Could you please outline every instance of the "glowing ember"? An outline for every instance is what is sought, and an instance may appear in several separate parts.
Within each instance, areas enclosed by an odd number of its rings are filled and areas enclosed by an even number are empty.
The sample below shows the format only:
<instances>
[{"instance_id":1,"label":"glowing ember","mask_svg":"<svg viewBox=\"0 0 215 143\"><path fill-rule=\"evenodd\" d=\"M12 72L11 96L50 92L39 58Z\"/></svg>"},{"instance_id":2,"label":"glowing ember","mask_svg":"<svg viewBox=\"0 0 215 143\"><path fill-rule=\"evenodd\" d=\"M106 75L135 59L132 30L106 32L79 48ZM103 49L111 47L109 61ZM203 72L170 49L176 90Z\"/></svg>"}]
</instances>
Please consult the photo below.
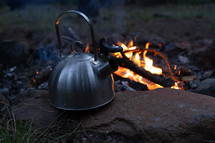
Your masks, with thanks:
<instances>
[{"instance_id":1,"label":"glowing ember","mask_svg":"<svg viewBox=\"0 0 215 143\"><path fill-rule=\"evenodd\" d=\"M176 89L180 89L184 90L183 86L183 82L182 81L178 81L174 83L176 84L170 88Z\"/></svg>"},{"instance_id":2,"label":"glowing ember","mask_svg":"<svg viewBox=\"0 0 215 143\"><path fill-rule=\"evenodd\" d=\"M120 68L114 73L124 78L130 78L130 79L135 81L138 82L142 83L143 84L147 85L148 89L150 90L158 88L162 88L162 86L158 84L152 82L146 79L141 76L140 76L137 74L136 74L132 71L128 69L122 67L118 67Z\"/></svg>"},{"instance_id":3,"label":"glowing ember","mask_svg":"<svg viewBox=\"0 0 215 143\"><path fill-rule=\"evenodd\" d=\"M150 73L161 75L162 73L162 69L157 67L153 66L153 60L146 56L147 52L148 51L141 52L143 51L137 52L129 51L130 50L134 50L138 48L135 46L133 46L133 41L130 41L128 45L128 46L120 42L116 43L123 48L123 51L128 51L123 54L128 58L140 67L144 68L147 71L152 72ZM127 68L119 67L119 69L114 73L122 77L126 78L130 78L130 79L135 81L147 85L148 89L150 90L158 88L162 88L162 86L152 82L148 80L128 69ZM114 55L118 58L122 58L121 54L119 53L114 53ZM179 89L179 88L176 82L175 85L172 87L171 88ZM147 49L150 47L148 46L152 43L147 42L145 48ZM162 46L161 44L158 46Z\"/></svg>"}]
</instances>

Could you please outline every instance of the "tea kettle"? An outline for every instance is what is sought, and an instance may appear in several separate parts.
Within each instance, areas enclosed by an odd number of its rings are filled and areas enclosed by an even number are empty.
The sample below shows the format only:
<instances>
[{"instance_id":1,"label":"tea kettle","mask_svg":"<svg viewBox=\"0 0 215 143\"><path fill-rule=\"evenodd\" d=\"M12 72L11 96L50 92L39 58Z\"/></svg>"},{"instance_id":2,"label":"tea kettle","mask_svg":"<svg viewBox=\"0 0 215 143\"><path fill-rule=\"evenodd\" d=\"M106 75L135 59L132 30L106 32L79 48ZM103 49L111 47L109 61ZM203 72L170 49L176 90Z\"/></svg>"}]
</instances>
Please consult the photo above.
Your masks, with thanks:
<instances>
[{"instance_id":1,"label":"tea kettle","mask_svg":"<svg viewBox=\"0 0 215 143\"><path fill-rule=\"evenodd\" d=\"M107 54L110 52L118 52L122 51L122 48L118 46L112 46L106 43L104 38L100 40L100 52L96 45L93 27L91 22L87 16L81 12L73 10L69 10L62 13L58 16L55 25L58 42L58 45L60 49L60 53L61 59L56 65L53 69L50 76L48 81L49 91L50 99L49 97L50 104L59 109L68 110L85 110L97 108L107 104L113 100L114 96L114 83L112 73L118 69L118 65L116 61ZM74 13L79 15L85 19L89 26L92 40L92 44L94 49L94 54L84 53L84 50L80 52L73 51L73 53L67 56L62 56L62 52L61 37L59 30L59 22L62 15L68 13Z\"/></svg>"}]
</instances>

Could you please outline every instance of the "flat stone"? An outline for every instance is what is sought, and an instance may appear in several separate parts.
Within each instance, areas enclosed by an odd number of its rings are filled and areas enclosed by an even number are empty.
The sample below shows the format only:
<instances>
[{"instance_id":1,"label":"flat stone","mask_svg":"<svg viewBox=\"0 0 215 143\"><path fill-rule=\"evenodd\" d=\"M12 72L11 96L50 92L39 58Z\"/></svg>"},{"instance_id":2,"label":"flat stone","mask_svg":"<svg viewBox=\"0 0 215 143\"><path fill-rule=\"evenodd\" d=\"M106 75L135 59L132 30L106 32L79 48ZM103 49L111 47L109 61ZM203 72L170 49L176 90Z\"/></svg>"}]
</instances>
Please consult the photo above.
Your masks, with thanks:
<instances>
[{"instance_id":1,"label":"flat stone","mask_svg":"<svg viewBox=\"0 0 215 143\"><path fill-rule=\"evenodd\" d=\"M110 104L102 109L90 114L88 118L82 122L85 127L94 128L100 131L115 133L118 133L127 136L132 137L141 141L158 142L191 142L209 140L215 140L215 98L204 95L197 94L180 90L170 89L166 88L149 91L121 92L117 93L114 101Z\"/></svg>"},{"instance_id":2,"label":"flat stone","mask_svg":"<svg viewBox=\"0 0 215 143\"><path fill-rule=\"evenodd\" d=\"M42 127L46 127L48 126L57 119L58 115L58 110L57 110L50 105L48 100L49 96L47 95L49 95L47 90L27 90L21 94L17 95L15 102L17 104L12 107L12 111L15 115L16 119L19 120L29 121L33 120L35 124L40 126Z\"/></svg>"},{"instance_id":3,"label":"flat stone","mask_svg":"<svg viewBox=\"0 0 215 143\"><path fill-rule=\"evenodd\" d=\"M30 90L20 94L17 101L17 105L13 106L13 111L17 119L28 120L35 119L35 122L41 126L48 126L55 120L68 119L73 120L75 116L79 116L77 121L82 123L82 127L93 129L97 132L115 134L119 134L128 137L134 141L145 142L205 142L215 140L215 98L208 96L185 91L166 88L159 89L148 91L129 91L116 93L115 99L109 104L103 107L93 110L82 112L66 112L59 110L57 110L50 105L48 101L48 91L44 90ZM65 123L67 128L69 128L68 124Z\"/></svg>"}]
</instances>

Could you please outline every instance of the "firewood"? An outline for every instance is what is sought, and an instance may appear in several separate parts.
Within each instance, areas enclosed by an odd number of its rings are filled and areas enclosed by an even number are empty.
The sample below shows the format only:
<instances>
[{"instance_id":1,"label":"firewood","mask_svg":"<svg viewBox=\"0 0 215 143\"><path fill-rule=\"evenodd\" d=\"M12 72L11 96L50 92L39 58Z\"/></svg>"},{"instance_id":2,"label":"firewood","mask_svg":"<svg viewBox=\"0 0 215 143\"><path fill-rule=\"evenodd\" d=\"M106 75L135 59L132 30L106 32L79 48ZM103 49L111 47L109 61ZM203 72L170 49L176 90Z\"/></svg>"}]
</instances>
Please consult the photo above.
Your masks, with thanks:
<instances>
[{"instance_id":1,"label":"firewood","mask_svg":"<svg viewBox=\"0 0 215 143\"><path fill-rule=\"evenodd\" d=\"M81 38L75 33L75 32L72 27L64 27L65 30L68 36L72 38L70 39L73 39L73 41L76 41Z\"/></svg>"},{"instance_id":2,"label":"firewood","mask_svg":"<svg viewBox=\"0 0 215 143\"><path fill-rule=\"evenodd\" d=\"M124 53L129 52L134 52L145 51L150 52L155 54L155 56L158 55L162 58L163 58L167 65L172 79L176 80L174 74L168 61L166 57L161 53L154 49L135 49L137 50L132 50L124 51Z\"/></svg>"},{"instance_id":3,"label":"firewood","mask_svg":"<svg viewBox=\"0 0 215 143\"><path fill-rule=\"evenodd\" d=\"M113 74L114 80L116 80L116 81L115 83L114 81L114 84L117 83L117 80L118 82L119 80L121 84L122 81L125 81L129 83L129 86L137 91L141 91L148 90L148 89L147 85L141 83L128 78L125 78L120 76L116 74Z\"/></svg>"},{"instance_id":4,"label":"firewood","mask_svg":"<svg viewBox=\"0 0 215 143\"><path fill-rule=\"evenodd\" d=\"M127 58L124 54L124 53L121 52L123 58L117 58L115 57L116 60L121 67L124 67L129 69L143 77L151 81L161 85L162 86L166 87L170 87L174 85L174 83L175 83L173 79L169 78L159 75L153 74L145 70L145 69L138 66ZM29 82L29 86L33 87L37 87L38 86L44 82L47 81L50 74L53 66L48 66L42 70L37 74L31 78ZM168 62L166 58L165 62L166 61L169 68L171 69L170 67ZM152 51L148 50L146 51L153 52L154 52L154 50ZM170 73L172 73L172 72L170 69ZM162 54L156 53L160 55Z\"/></svg>"},{"instance_id":5,"label":"firewood","mask_svg":"<svg viewBox=\"0 0 215 143\"><path fill-rule=\"evenodd\" d=\"M153 74L145 70L144 68L140 67L133 62L128 59L124 54L122 51L121 54L123 58L116 58L115 56L115 60L118 62L119 66L127 68L131 70L137 74L145 78L162 86L166 87L170 87L174 85L175 83L175 81L173 79L159 75Z\"/></svg>"},{"instance_id":6,"label":"firewood","mask_svg":"<svg viewBox=\"0 0 215 143\"><path fill-rule=\"evenodd\" d=\"M52 70L53 66L50 65L46 67L42 70L34 75L30 80L28 84L28 85L32 87L36 87L43 83L43 82L47 81Z\"/></svg>"},{"instance_id":7,"label":"firewood","mask_svg":"<svg viewBox=\"0 0 215 143\"><path fill-rule=\"evenodd\" d=\"M191 81L197 79L197 76L180 76L182 77L178 76L175 76L175 78L179 81Z\"/></svg>"},{"instance_id":8,"label":"firewood","mask_svg":"<svg viewBox=\"0 0 215 143\"><path fill-rule=\"evenodd\" d=\"M134 88L130 87L128 82L124 81L120 82L122 83L124 89L128 90L129 91L136 91Z\"/></svg>"}]
</instances>

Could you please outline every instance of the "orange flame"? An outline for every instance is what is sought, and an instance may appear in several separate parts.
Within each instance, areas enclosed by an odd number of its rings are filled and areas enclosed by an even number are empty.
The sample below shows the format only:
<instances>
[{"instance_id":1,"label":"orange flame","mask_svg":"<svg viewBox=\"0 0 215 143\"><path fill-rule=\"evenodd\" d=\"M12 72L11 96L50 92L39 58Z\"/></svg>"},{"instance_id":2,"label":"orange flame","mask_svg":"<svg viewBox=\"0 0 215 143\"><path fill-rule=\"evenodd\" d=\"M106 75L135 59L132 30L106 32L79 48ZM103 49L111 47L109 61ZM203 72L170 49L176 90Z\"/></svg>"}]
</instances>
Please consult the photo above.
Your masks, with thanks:
<instances>
[{"instance_id":1,"label":"orange flame","mask_svg":"<svg viewBox=\"0 0 215 143\"><path fill-rule=\"evenodd\" d=\"M157 67L153 66L153 60L147 57L146 55L147 51L144 51L143 55L144 57L145 64L144 68L146 71L150 71L151 73L161 75L162 73L162 69ZM152 44L148 42L148 44L147 42L145 48L148 49L150 44Z\"/></svg>"},{"instance_id":2,"label":"orange flame","mask_svg":"<svg viewBox=\"0 0 215 143\"><path fill-rule=\"evenodd\" d=\"M170 88L176 89L179 89L184 90L183 83L182 81L178 81L174 83L176 84Z\"/></svg>"},{"instance_id":3,"label":"orange flame","mask_svg":"<svg viewBox=\"0 0 215 143\"><path fill-rule=\"evenodd\" d=\"M143 51L137 52L135 53L131 51L132 52L125 52L125 56L128 58L140 67L144 68L147 71L152 72L150 73L161 75L162 73L162 69L157 67L153 66L153 60L146 56L147 52L148 51L141 52ZM130 78L130 79L143 84L147 85L148 89L151 90L158 88L162 88L162 86L158 84L152 82L148 80L128 69L127 68L119 67L119 69L114 73L122 77L126 78ZM124 43L118 42L117 44L123 48L123 51L126 51L138 49L137 48L136 46L133 46L133 41L130 41L127 47ZM119 53L114 53L114 55L118 58L122 58L122 55ZM146 42L145 48L148 49L151 43L149 41L147 44ZM171 88L173 88L177 89L178 88L177 83Z\"/></svg>"},{"instance_id":4,"label":"orange flame","mask_svg":"<svg viewBox=\"0 0 215 143\"><path fill-rule=\"evenodd\" d=\"M89 47L89 43L87 43L84 51L86 52L84 53L90 53Z\"/></svg>"}]
</instances>

